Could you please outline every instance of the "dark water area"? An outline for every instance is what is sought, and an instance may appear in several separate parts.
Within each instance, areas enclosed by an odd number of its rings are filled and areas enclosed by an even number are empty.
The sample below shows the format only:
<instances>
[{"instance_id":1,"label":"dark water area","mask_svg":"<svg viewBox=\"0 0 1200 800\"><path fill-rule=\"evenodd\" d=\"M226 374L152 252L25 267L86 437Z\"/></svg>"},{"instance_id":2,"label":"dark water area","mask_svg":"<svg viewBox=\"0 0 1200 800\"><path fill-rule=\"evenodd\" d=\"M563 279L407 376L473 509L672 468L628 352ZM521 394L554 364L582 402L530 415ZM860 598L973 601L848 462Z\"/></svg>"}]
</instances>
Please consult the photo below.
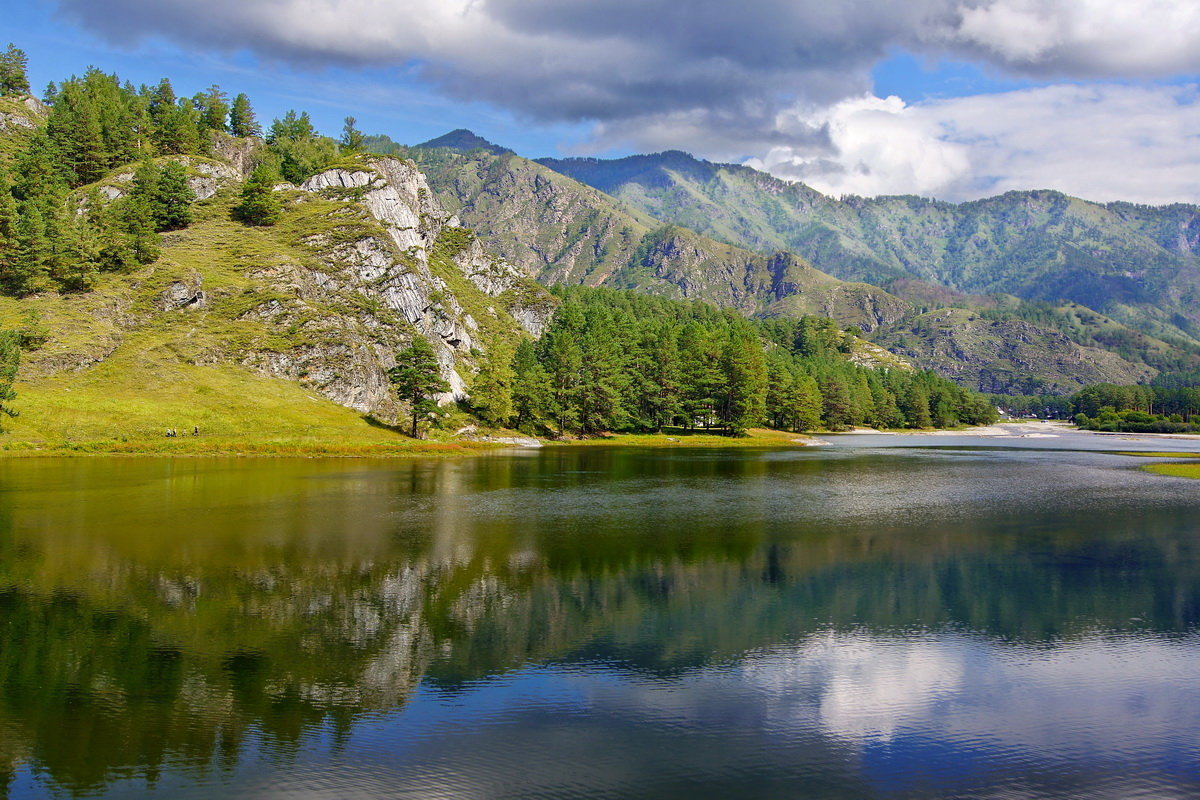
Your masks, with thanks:
<instances>
[{"instance_id":1,"label":"dark water area","mask_svg":"<svg viewBox=\"0 0 1200 800\"><path fill-rule=\"evenodd\" d=\"M0 784L7 797L544 798L1200 798L1200 482L1152 475L1124 451L1199 450L1200 442L1056 433L1053 437L841 436L825 447L784 450L549 448L439 461L284 459L36 459L0 461Z\"/></svg>"}]
</instances>

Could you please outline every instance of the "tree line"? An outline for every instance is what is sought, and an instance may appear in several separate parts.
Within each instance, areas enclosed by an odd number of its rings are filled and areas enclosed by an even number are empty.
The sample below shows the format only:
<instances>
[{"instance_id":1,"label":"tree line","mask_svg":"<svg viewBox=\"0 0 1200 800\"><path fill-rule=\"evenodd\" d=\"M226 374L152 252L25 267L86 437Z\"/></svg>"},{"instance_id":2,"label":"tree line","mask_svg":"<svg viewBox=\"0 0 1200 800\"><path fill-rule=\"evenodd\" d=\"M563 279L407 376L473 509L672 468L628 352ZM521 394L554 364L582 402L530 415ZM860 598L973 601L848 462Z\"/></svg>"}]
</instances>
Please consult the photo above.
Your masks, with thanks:
<instances>
[{"instance_id":1,"label":"tree line","mask_svg":"<svg viewBox=\"0 0 1200 800\"><path fill-rule=\"evenodd\" d=\"M820 429L841 430L862 425L881 428L923 428L986 424L997 419L994 407L982 396L927 371L866 368L849 360L855 337L840 331L831 320L816 317L752 320L702 302L677 301L625 291L579 287L554 287L562 302L540 341L522 340L509 360L506 353L485 356L472 387L472 410L484 423L508 425L532 433L592 435L603 432L659 431L669 427L717 431L736 436L757 425L797 431Z\"/></svg>"},{"instance_id":2,"label":"tree line","mask_svg":"<svg viewBox=\"0 0 1200 800\"><path fill-rule=\"evenodd\" d=\"M1088 385L1071 395L1012 396L991 396L992 400L1014 416L1033 416L1055 419L1072 420L1081 427L1094 430L1138 432L1183 432L1200 430L1200 385L1179 384L1173 381L1167 385L1122 385L1107 383Z\"/></svg>"}]
</instances>

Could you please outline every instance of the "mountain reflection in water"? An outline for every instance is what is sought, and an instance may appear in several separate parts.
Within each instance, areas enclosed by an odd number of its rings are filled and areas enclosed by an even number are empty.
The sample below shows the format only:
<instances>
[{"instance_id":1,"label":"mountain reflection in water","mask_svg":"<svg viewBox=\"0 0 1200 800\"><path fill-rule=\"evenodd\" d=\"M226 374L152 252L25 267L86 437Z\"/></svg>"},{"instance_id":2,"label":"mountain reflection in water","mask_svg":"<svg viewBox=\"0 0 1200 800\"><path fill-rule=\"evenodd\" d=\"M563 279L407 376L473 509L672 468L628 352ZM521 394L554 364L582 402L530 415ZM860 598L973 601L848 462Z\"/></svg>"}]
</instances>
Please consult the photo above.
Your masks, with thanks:
<instances>
[{"instance_id":1,"label":"mountain reflection in water","mask_svg":"<svg viewBox=\"0 0 1200 800\"><path fill-rule=\"evenodd\" d=\"M0 782L11 796L209 796L881 797L1200 796L1200 561L1197 539L1200 484L1141 473L1141 460L1052 441L1005 449L930 437L893 448L871 440L806 451L560 449L447 461L81 459L0 461Z\"/></svg>"}]
</instances>

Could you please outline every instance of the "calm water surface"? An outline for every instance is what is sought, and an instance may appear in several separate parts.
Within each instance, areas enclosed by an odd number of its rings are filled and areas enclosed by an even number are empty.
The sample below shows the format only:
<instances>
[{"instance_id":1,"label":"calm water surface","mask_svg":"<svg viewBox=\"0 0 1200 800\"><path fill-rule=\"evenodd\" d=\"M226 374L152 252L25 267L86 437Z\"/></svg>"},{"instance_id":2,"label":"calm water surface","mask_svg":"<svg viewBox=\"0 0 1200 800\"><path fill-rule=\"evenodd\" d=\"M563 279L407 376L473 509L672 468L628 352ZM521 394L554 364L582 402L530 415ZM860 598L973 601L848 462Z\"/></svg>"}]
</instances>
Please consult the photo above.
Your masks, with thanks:
<instances>
[{"instance_id":1,"label":"calm water surface","mask_svg":"<svg viewBox=\"0 0 1200 800\"><path fill-rule=\"evenodd\" d=\"M1200 450L1200 443L1063 433L1055 437L841 436L826 447L795 450L543 449L452 461L105 459L0 461L0 783L10 797L525 798L1065 798L1200 798L1200 482L1149 475L1124 450Z\"/></svg>"}]
</instances>

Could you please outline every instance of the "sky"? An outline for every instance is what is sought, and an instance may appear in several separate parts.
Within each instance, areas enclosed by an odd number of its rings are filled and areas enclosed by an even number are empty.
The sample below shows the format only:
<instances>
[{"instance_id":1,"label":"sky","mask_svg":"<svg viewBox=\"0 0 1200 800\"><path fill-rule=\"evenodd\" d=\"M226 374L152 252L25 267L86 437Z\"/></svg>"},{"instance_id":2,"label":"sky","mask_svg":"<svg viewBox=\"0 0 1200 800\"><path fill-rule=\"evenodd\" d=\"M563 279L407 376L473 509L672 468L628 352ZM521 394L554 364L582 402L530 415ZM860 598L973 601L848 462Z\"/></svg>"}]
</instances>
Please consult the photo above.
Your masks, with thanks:
<instances>
[{"instance_id":1,"label":"sky","mask_svg":"<svg viewBox=\"0 0 1200 800\"><path fill-rule=\"evenodd\" d=\"M30 79L38 87L95 66L138 84L169 76L179 94L193 94L215 83L231 94L246 92L264 123L292 108L309 111L320 131L338 136L345 116L356 117L359 129L411 145L462 127L527 156L614 156L679 148L710 160L744 163L834 195L914 194L961 202L1017 189L1048 188L1099 201L1200 203L1200 2L1189 0L720 0L5 0L0 42L13 41L30 56Z\"/></svg>"}]
</instances>

